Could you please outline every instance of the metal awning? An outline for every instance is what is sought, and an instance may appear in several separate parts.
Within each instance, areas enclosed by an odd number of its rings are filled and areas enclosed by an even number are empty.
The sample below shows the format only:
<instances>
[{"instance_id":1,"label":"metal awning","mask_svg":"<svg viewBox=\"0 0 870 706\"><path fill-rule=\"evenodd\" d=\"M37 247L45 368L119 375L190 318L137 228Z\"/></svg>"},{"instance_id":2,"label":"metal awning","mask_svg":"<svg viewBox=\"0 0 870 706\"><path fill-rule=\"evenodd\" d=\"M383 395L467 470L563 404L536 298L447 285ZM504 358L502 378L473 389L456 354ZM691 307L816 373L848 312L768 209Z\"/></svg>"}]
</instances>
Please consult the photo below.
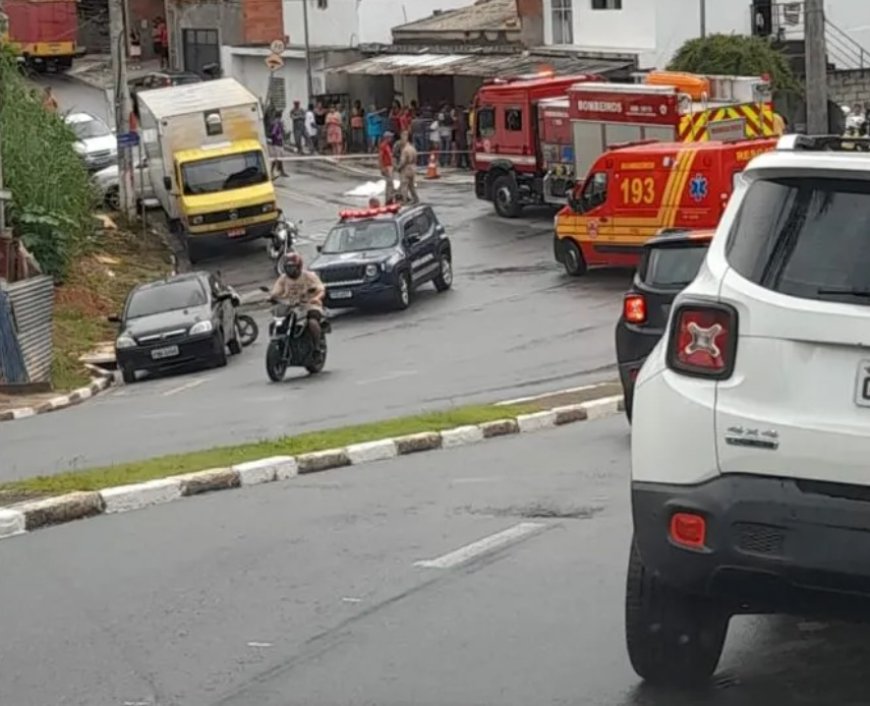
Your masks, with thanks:
<instances>
[{"instance_id":1,"label":"metal awning","mask_svg":"<svg viewBox=\"0 0 870 706\"><path fill-rule=\"evenodd\" d=\"M487 78L511 75L531 74L539 71L544 67L558 74L589 73L603 74L632 67L634 63L621 59L543 55L524 52L507 54L385 54L374 56L342 66L328 68L326 72L360 75L437 75L482 77Z\"/></svg>"}]
</instances>

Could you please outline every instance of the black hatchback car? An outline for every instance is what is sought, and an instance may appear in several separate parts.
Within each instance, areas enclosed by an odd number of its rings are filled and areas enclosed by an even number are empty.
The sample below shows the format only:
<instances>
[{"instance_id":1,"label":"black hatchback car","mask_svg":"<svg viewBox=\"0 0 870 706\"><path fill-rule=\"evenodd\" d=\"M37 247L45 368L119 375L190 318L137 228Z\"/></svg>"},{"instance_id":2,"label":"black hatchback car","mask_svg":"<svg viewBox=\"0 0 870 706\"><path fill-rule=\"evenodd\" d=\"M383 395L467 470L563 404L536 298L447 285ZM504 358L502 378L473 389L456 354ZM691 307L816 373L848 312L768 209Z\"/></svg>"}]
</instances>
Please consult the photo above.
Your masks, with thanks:
<instances>
[{"instance_id":1,"label":"black hatchback car","mask_svg":"<svg viewBox=\"0 0 870 706\"><path fill-rule=\"evenodd\" d=\"M646 243L631 288L624 296L622 314L616 326L616 352L620 378L624 393L626 415L631 421L634 382L647 356L651 353L666 329L671 305L679 292L694 280L705 257L713 232L670 229L661 232Z\"/></svg>"},{"instance_id":2,"label":"black hatchback car","mask_svg":"<svg viewBox=\"0 0 870 706\"><path fill-rule=\"evenodd\" d=\"M135 382L137 371L158 372L183 366L200 364L221 367L227 363L227 347L233 355L241 351L231 294L214 275L204 272L194 272L174 276L135 287L128 296L121 317L110 317L110 321L119 324L120 331L115 343L116 361L126 383Z\"/></svg>"},{"instance_id":3,"label":"black hatchback car","mask_svg":"<svg viewBox=\"0 0 870 706\"><path fill-rule=\"evenodd\" d=\"M341 211L339 220L318 249L319 255L309 266L322 280L326 288L326 305L333 308L351 308L384 305L403 310L409 306L414 290L431 281L439 292L448 290L453 282L451 242L431 207L424 205L405 207L391 205L372 209Z\"/></svg>"}]
</instances>

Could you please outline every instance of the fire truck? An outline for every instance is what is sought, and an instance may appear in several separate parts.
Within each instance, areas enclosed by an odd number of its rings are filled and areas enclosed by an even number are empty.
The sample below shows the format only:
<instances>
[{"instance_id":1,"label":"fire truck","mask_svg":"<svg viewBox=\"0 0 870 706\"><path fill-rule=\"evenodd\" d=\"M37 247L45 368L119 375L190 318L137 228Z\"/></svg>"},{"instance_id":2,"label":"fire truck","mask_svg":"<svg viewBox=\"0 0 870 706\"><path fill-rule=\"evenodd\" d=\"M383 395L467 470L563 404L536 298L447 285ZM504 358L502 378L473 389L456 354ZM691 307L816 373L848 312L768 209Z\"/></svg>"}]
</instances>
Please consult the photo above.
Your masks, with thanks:
<instances>
[{"instance_id":1,"label":"fire truck","mask_svg":"<svg viewBox=\"0 0 870 706\"><path fill-rule=\"evenodd\" d=\"M2 7L5 17L0 20L0 45L9 45L22 61L35 70L45 70L62 71L70 68L78 50L76 43L78 26L77 0L4 0Z\"/></svg>"},{"instance_id":2,"label":"fire truck","mask_svg":"<svg viewBox=\"0 0 870 706\"><path fill-rule=\"evenodd\" d=\"M774 135L774 125L770 82L764 77L708 76L660 71L636 76L638 83L622 84L599 81L593 75L566 85L568 77L482 86L476 97L473 148L476 197L493 202L497 213L504 217L518 217L524 205L541 204L564 205L576 184L576 176L585 174L596 158L614 144L644 140L695 141L753 138Z\"/></svg>"},{"instance_id":3,"label":"fire truck","mask_svg":"<svg viewBox=\"0 0 870 706\"><path fill-rule=\"evenodd\" d=\"M554 256L571 276L582 276L590 266L633 267L637 265L644 243L663 229L673 228L690 230L715 229L741 173L757 154L776 148L776 137L733 141L673 142L650 141L614 148L599 156L592 165L582 188L555 217Z\"/></svg>"}]
</instances>

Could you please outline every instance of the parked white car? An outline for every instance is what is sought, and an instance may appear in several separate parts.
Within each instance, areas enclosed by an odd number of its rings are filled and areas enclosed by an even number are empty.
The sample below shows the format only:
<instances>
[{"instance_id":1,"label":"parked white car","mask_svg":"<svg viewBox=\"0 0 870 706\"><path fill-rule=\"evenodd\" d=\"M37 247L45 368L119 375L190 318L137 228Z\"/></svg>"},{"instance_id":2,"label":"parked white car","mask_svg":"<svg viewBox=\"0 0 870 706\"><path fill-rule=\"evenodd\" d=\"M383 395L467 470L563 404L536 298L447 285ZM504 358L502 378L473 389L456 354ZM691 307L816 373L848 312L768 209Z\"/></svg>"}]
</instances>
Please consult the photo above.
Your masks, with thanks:
<instances>
[{"instance_id":1,"label":"parked white car","mask_svg":"<svg viewBox=\"0 0 870 706\"><path fill-rule=\"evenodd\" d=\"M776 150L755 158L741 175L697 277L673 302L667 332L643 366L635 387L632 438L632 498L634 533L627 579L626 628L629 655L636 672L646 680L672 683L705 681L716 670L731 615L749 613L777 613L858 615L870 598L870 231L870 140L790 135L782 137Z\"/></svg>"},{"instance_id":2,"label":"parked white car","mask_svg":"<svg viewBox=\"0 0 870 706\"><path fill-rule=\"evenodd\" d=\"M118 150L115 135L105 122L99 118L88 113L78 112L67 114L64 119L78 138L74 148L84 162L88 171L95 172L117 162Z\"/></svg>"},{"instance_id":3,"label":"parked white car","mask_svg":"<svg viewBox=\"0 0 870 706\"><path fill-rule=\"evenodd\" d=\"M113 211L120 211L119 174L119 166L115 164L98 171L93 175L92 180L102 197L105 205ZM144 202L145 207L149 209L159 208L160 204L156 197L152 188L146 159L140 165L139 161L134 162L133 175L133 186L137 205Z\"/></svg>"}]
</instances>

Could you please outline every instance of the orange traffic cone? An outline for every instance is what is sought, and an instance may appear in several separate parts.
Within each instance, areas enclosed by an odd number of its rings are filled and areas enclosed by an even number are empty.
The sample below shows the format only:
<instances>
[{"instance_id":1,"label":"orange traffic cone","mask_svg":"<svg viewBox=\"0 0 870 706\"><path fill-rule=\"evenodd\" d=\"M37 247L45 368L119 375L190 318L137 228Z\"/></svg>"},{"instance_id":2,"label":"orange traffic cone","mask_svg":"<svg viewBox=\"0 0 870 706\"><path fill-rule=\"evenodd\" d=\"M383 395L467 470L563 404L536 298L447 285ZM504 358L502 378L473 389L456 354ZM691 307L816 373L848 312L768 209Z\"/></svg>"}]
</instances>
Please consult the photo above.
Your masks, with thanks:
<instances>
[{"instance_id":1,"label":"orange traffic cone","mask_svg":"<svg viewBox=\"0 0 870 706\"><path fill-rule=\"evenodd\" d=\"M438 164L436 154L433 150L430 154L426 175L425 179L436 179L440 178L438 171Z\"/></svg>"}]
</instances>

